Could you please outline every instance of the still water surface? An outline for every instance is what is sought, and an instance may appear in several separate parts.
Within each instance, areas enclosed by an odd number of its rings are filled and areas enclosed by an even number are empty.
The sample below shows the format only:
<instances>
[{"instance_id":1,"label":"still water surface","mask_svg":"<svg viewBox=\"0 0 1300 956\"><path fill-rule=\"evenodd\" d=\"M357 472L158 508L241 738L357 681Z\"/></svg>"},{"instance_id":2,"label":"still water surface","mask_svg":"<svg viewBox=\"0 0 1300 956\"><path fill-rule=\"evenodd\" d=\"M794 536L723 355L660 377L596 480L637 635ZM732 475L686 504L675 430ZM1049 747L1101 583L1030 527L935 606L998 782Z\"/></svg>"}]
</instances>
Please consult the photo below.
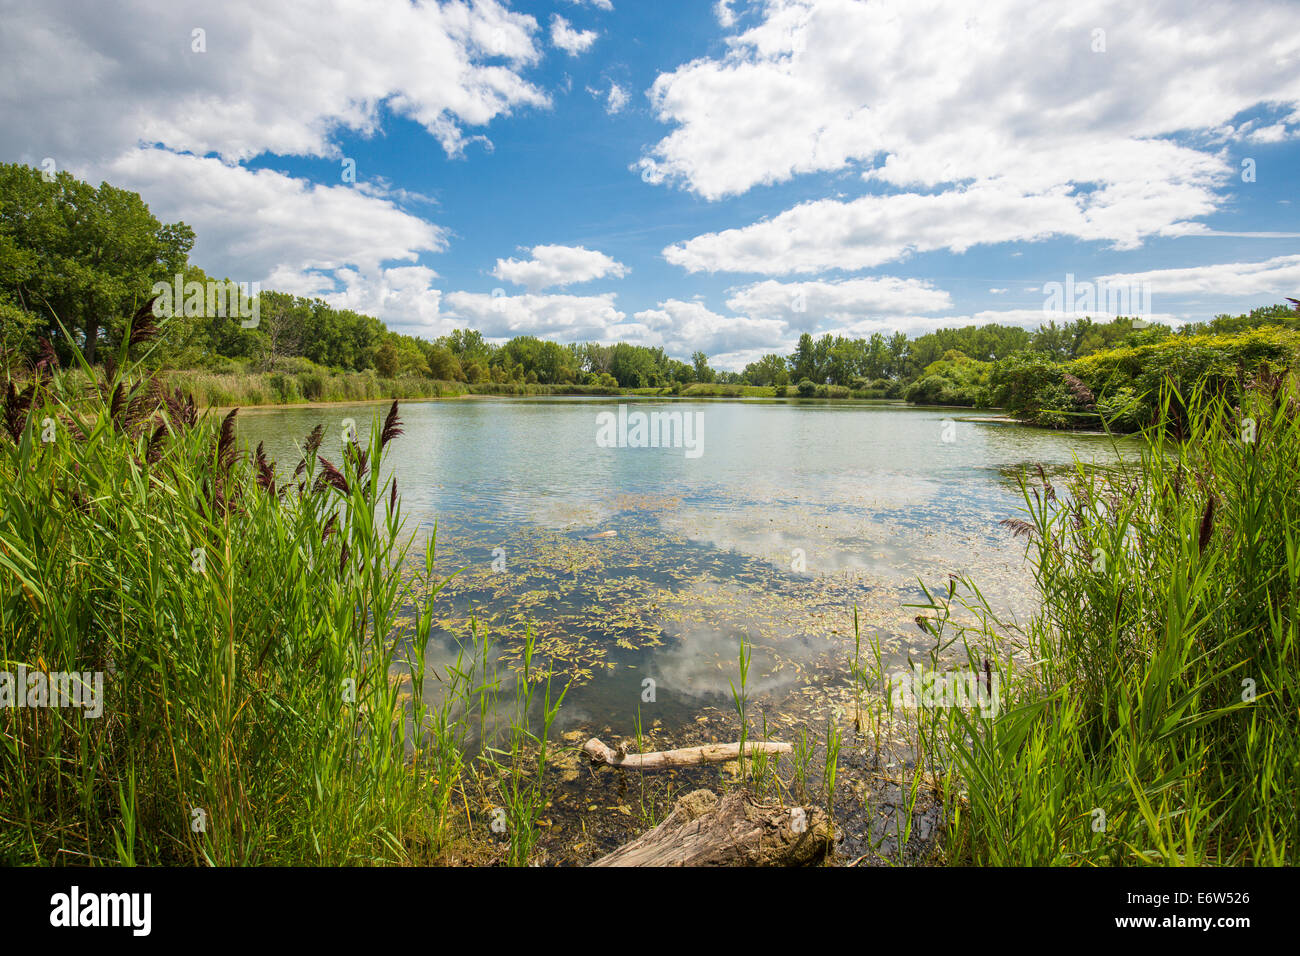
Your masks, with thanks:
<instances>
[{"instance_id":1,"label":"still water surface","mask_svg":"<svg viewBox=\"0 0 1300 956\"><path fill-rule=\"evenodd\" d=\"M950 573L971 575L999 609L1022 617L1031 609L1023 539L1015 540L997 522L1020 513L1019 472L1114 458L1110 440L1008 424L987 413L874 404L549 398L465 400L403 404L404 435L391 446L385 469L396 470L409 530L427 534L437 520L438 568L443 575L464 568L439 598L439 621L427 647L430 665L448 662L474 619L500 650L503 668L516 664L524 627L530 623L539 639L542 663L572 683L559 726L629 736L639 709L645 724L678 734L706 714L729 711L741 637L755 648L748 687L775 729L825 717L844 701L856 603L864 638L879 638L888 665L923 658L929 646L913 622L922 581L939 590ZM261 440L285 472L298 461L297 443L319 422L327 428L321 454L337 462L346 418L365 435L385 405L241 410L239 437L253 446ZM701 413L702 441L698 458L679 448L610 448L597 445L598 413L616 411L621 402L635 410Z\"/></svg>"}]
</instances>

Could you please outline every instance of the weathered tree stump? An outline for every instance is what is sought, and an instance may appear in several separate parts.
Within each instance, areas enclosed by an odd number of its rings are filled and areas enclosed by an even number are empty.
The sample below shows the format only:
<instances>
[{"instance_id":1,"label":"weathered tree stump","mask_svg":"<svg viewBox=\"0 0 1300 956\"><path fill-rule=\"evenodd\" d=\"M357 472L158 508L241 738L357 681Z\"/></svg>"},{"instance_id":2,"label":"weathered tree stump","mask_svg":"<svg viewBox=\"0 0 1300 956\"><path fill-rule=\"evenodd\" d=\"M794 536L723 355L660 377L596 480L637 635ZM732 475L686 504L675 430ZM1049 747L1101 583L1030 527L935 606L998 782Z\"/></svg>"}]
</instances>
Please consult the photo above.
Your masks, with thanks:
<instances>
[{"instance_id":1,"label":"weathered tree stump","mask_svg":"<svg viewBox=\"0 0 1300 956\"><path fill-rule=\"evenodd\" d=\"M595 866L795 866L816 863L825 858L833 842L832 830L825 814L820 808L788 807L758 802L750 793L734 792L721 799L711 791L702 789L680 797L669 816L655 828L590 865Z\"/></svg>"}]
</instances>

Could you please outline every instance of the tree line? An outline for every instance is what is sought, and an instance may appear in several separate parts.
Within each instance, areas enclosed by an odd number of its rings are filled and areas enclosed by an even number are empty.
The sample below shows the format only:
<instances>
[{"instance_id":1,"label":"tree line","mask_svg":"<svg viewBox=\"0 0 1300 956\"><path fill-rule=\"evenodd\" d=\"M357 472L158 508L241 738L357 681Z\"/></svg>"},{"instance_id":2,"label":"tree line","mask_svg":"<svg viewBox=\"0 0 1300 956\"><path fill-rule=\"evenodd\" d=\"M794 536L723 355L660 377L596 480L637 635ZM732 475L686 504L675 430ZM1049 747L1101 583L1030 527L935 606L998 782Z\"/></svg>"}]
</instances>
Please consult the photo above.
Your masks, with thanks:
<instances>
[{"instance_id":1,"label":"tree line","mask_svg":"<svg viewBox=\"0 0 1300 956\"><path fill-rule=\"evenodd\" d=\"M686 363L659 348L625 343L560 343L526 334L495 344L473 329L457 329L432 341L391 331L378 318L330 305L320 299L262 290L257 327L246 328L226 315L176 313L168 319L167 333L151 359L162 367L258 371L301 371L314 365L344 371L373 370L382 377L418 376L465 383L583 384L627 388L660 388L701 383L765 386L811 395L830 387L883 396L974 404L991 364L1025 353L1059 364L1111 349L1156 343L1169 335L1240 331L1266 323L1294 322L1298 314L1281 305L1178 330L1132 320L1047 322L1034 331L998 324L937 330L911 338L900 332L859 338L803 333L791 354L770 353L737 372L714 370L707 355L697 350ZM185 222L161 223L138 194L103 183L96 188L64 172L53 175L20 164L0 164L0 359L7 367L36 358L44 338L66 362L75 343L93 364L105 345L113 349L156 282L208 282L210 277L188 259L196 234Z\"/></svg>"}]
</instances>

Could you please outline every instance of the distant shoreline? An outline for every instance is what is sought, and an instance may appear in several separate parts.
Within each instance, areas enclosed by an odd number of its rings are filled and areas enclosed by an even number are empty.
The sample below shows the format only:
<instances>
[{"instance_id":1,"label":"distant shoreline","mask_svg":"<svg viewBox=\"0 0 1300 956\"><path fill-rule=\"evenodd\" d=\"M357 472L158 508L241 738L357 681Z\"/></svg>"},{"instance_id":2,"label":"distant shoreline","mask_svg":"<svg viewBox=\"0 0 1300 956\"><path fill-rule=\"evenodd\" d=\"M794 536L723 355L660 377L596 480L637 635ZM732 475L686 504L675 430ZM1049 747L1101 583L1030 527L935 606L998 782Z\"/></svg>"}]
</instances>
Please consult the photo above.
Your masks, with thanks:
<instances>
[{"instance_id":1,"label":"distant shoreline","mask_svg":"<svg viewBox=\"0 0 1300 956\"><path fill-rule=\"evenodd\" d=\"M857 404L881 407L890 406L912 409L948 409L969 412L999 411L956 405L912 405L901 399L885 399L842 397L808 398L796 396L706 395L648 394L631 391L613 394L554 393L550 394L465 393L453 395L418 397L396 397L281 403L211 404L201 406L202 410L224 413L236 408L242 411L249 411L324 408L355 405L387 405L396 400L401 404L427 403L498 399L536 401L556 401L577 399L592 400L609 400L654 401L667 400L693 402L777 402L795 404L831 403L838 404ZM1003 419L1009 423L1020 423L1013 419Z\"/></svg>"}]
</instances>

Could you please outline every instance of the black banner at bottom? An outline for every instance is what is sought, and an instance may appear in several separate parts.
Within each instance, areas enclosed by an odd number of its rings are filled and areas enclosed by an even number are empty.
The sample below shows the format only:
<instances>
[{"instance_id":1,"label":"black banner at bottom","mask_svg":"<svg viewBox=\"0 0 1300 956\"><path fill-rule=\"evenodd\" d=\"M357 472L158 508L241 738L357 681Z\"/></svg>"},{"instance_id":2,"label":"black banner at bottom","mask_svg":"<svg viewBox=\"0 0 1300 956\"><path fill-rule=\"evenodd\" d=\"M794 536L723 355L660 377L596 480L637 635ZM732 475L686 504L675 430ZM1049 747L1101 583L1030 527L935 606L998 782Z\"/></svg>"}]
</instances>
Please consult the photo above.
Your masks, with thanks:
<instances>
[{"instance_id":1,"label":"black banner at bottom","mask_svg":"<svg viewBox=\"0 0 1300 956\"><path fill-rule=\"evenodd\" d=\"M640 927L652 937L679 918L737 920L737 928L789 921L791 928L814 925L819 936L840 930L854 938L896 922L901 933L957 933L962 940L1015 938L1020 933L1046 931L1061 939L1141 937L1185 941L1191 934L1226 945L1256 930L1284 931L1290 922L1282 913L1292 874L1275 871L1236 869L1149 870L1143 869L775 869L594 871L575 869L247 869L0 869L0 913L8 940L37 935L113 938L122 943L200 941L216 943L247 940L337 943L394 932L424 936L423 922L440 917L476 923L491 933L553 933L558 927L597 934L621 925L620 934Z\"/></svg>"}]
</instances>

